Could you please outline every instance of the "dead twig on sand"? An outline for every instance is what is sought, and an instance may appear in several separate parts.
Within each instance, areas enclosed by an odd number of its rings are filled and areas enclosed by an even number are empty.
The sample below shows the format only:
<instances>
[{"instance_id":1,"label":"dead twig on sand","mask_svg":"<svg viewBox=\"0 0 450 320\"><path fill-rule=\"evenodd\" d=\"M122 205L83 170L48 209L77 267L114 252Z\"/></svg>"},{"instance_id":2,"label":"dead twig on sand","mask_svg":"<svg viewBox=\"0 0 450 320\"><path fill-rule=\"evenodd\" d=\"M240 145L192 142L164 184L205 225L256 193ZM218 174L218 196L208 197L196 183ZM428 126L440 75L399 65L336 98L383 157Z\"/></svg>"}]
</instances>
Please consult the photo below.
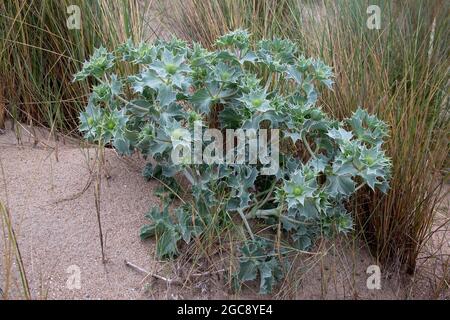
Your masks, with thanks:
<instances>
[{"instance_id":1,"label":"dead twig on sand","mask_svg":"<svg viewBox=\"0 0 450 320\"><path fill-rule=\"evenodd\" d=\"M146 277L152 276L153 277L160 280L167 282L168 284L172 284L181 285L182 281L178 279L170 279L150 272L126 260L124 260L126 266L127 266L141 273L146 275ZM226 271L225 269L221 269L221 270L200 273L196 273L189 275L192 277L201 277L216 274L222 273Z\"/></svg>"},{"instance_id":2,"label":"dead twig on sand","mask_svg":"<svg viewBox=\"0 0 450 320\"><path fill-rule=\"evenodd\" d=\"M79 192L69 197L58 200L55 202L53 203L56 204L60 204L60 203L73 201L79 198L88 190L91 185L93 181L93 179L92 174L91 174L88 179L88 180L83 189Z\"/></svg>"},{"instance_id":3,"label":"dead twig on sand","mask_svg":"<svg viewBox=\"0 0 450 320\"><path fill-rule=\"evenodd\" d=\"M181 285L181 282L178 280L166 278L162 276L152 273L132 263L126 260L124 260L126 266L127 266L141 273L146 275L146 277L151 276L155 278L163 281L169 284L174 284Z\"/></svg>"}]
</instances>

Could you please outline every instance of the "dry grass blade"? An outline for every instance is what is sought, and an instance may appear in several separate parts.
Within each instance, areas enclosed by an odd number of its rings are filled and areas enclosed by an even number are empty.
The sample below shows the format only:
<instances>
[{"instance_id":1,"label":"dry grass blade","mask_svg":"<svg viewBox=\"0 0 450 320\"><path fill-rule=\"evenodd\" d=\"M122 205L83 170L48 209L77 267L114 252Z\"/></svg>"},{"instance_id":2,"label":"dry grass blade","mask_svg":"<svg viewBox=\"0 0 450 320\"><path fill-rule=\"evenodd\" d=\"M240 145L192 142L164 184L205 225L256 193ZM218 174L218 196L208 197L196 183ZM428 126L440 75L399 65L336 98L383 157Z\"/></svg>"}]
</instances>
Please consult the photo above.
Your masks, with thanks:
<instances>
[{"instance_id":1,"label":"dry grass blade","mask_svg":"<svg viewBox=\"0 0 450 320\"><path fill-rule=\"evenodd\" d=\"M0 213L2 217L2 223L6 228L8 236L8 240L12 248L15 260L19 270L18 270L20 277L21 282L23 291L23 297L26 299L31 299L31 293L27 277L25 268L20 251L19 245L16 236L14 229L12 225L11 217L7 208L0 202ZM3 297L7 297L8 291L3 292Z\"/></svg>"}]
</instances>

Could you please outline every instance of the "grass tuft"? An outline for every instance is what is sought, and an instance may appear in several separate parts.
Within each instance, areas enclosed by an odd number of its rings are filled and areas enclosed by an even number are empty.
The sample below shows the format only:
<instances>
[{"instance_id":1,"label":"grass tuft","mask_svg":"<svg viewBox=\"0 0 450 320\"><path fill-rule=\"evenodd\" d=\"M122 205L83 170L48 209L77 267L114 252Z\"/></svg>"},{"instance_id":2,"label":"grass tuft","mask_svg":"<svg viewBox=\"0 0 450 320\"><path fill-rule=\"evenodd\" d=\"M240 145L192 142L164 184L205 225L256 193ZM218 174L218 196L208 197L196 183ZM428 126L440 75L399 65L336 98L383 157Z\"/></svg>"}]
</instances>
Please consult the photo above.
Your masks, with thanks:
<instances>
[{"instance_id":1,"label":"grass tuft","mask_svg":"<svg viewBox=\"0 0 450 320\"><path fill-rule=\"evenodd\" d=\"M0 92L0 127L6 115L18 121L23 121L30 125L43 125L55 131L71 132L77 129L79 111L85 106L90 84L72 83L73 75L81 68L81 64L92 54L94 48L105 45L113 49L131 37L134 41L140 41L145 31L144 18L148 11L152 1L143 2L138 0L122 1L99 0L95 1L72 0L25 1L17 0L0 2ZM67 20L70 16L67 12L67 8L72 5L76 5L80 8L81 24L80 29L68 29Z\"/></svg>"}]
</instances>

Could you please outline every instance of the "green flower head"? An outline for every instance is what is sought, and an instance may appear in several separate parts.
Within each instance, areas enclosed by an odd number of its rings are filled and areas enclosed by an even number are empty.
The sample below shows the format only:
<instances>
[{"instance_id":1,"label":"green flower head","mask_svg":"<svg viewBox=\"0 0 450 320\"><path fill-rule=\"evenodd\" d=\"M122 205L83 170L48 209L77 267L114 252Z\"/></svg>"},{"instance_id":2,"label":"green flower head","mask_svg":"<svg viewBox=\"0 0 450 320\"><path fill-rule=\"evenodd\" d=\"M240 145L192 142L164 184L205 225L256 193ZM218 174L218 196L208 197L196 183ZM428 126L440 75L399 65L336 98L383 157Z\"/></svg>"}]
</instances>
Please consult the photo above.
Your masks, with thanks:
<instances>
[{"instance_id":1,"label":"green flower head","mask_svg":"<svg viewBox=\"0 0 450 320\"><path fill-rule=\"evenodd\" d=\"M303 171L299 170L292 175L289 181L285 181L284 186L284 190L286 195L286 199L288 203L288 208L295 207L299 205L304 206L306 198L313 198L316 189L314 186L315 181L308 181L304 175Z\"/></svg>"},{"instance_id":2,"label":"green flower head","mask_svg":"<svg viewBox=\"0 0 450 320\"><path fill-rule=\"evenodd\" d=\"M105 84L101 84L97 86L94 86L93 91L93 96L96 101L106 101L110 100L112 95L111 88L109 85Z\"/></svg>"},{"instance_id":3,"label":"green flower head","mask_svg":"<svg viewBox=\"0 0 450 320\"><path fill-rule=\"evenodd\" d=\"M244 103L245 106L250 110L264 112L274 109L270 106L270 102L267 98L267 95L265 91L261 90L255 90L253 91L252 91L248 94L244 94L242 98L238 100Z\"/></svg>"}]
</instances>

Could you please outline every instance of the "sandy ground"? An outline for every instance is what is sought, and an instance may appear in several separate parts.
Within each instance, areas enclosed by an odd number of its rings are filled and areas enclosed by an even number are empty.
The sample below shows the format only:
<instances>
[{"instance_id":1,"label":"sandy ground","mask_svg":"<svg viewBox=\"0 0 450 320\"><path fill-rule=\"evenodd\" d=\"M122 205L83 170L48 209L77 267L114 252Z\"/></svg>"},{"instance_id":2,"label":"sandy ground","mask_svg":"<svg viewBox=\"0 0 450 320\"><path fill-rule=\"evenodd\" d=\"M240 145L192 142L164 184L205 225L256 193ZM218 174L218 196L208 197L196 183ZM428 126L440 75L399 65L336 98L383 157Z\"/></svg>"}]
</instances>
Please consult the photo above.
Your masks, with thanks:
<instances>
[{"instance_id":1,"label":"sandy ground","mask_svg":"<svg viewBox=\"0 0 450 320\"><path fill-rule=\"evenodd\" d=\"M145 162L139 158L122 159L109 149L105 155L110 178L103 182L101 192L101 214L107 262L102 264L94 196L94 182L82 193L90 178L89 161L94 155L94 151L81 148L78 143L60 140L57 144L48 139L48 134L45 130L38 133L40 143L36 147L27 133L23 132L22 146L18 146L14 133L8 129L5 134L0 134L0 164L3 169L0 173L0 201L8 206L18 240L33 298L38 299L204 299L233 298L223 280L217 276L201 278L183 288L168 285L160 280L154 281L124 265L125 259L143 268L167 277L172 277L177 264L156 261L154 257L154 241L140 241L138 234L139 228L146 223L144 214L152 205L159 205L159 199L152 194L157 182L145 182L140 173ZM419 289L403 286L401 276L384 272L381 290L368 290L366 284L367 277L366 268L374 262L364 249L356 248L357 256L354 247L348 250L330 249L327 257L308 268L303 277L292 275L288 292L282 292L272 298L329 299L343 298L354 299L380 298L385 299L420 298L429 297L438 284L432 284L425 275ZM0 254L0 287L9 293L9 298L21 298L16 262L9 268L4 237L0 238L2 254ZM244 289L240 298L264 298L257 295L257 283ZM80 273L80 288L69 288L68 281L79 267ZM448 298L448 291L444 291L438 298ZM15 270L12 275L8 276L9 269Z\"/></svg>"},{"instance_id":2,"label":"sandy ground","mask_svg":"<svg viewBox=\"0 0 450 320\"><path fill-rule=\"evenodd\" d=\"M46 297L42 290L48 291L48 298L140 298L139 283L142 277L126 267L123 261L127 259L139 265L147 267L151 265L151 244L139 241L138 230L145 221L143 215L150 205L159 203L152 195L153 183L145 183L139 173L130 169L112 152L107 152L107 160L111 167L111 179L104 182L101 195L101 216L106 242L106 256L109 262L103 266L101 259L93 186L80 195L90 176L85 151L75 145L60 145L58 151L39 146L32 149L25 140L23 148L11 144L15 138L10 133L0 137L0 156L5 174L1 181L0 199L7 203L11 213L31 286L35 297ZM75 265L81 269L81 290L70 290L65 286L69 275L68 268ZM7 198L3 186L6 181ZM56 162L56 151L59 157ZM76 199L66 200L72 197Z\"/></svg>"}]
</instances>

